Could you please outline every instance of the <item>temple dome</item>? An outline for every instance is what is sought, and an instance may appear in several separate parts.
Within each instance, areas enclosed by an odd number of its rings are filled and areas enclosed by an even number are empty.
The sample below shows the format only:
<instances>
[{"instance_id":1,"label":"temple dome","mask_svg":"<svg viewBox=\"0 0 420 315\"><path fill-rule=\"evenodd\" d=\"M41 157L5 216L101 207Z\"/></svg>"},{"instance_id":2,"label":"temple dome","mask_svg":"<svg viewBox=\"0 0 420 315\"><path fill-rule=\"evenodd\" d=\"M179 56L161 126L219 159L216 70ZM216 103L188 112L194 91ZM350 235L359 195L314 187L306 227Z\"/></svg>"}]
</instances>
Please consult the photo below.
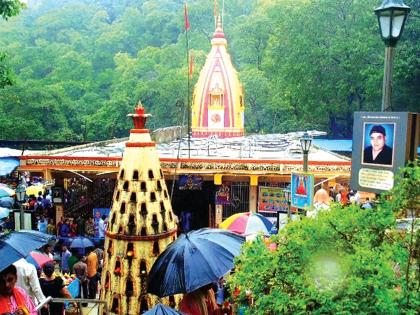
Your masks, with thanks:
<instances>
[{"instance_id":1,"label":"temple dome","mask_svg":"<svg viewBox=\"0 0 420 315\"><path fill-rule=\"evenodd\" d=\"M194 88L192 104L191 122L192 134L193 137L202 137L217 136L221 138L235 137L244 135L244 99L242 86L239 81L238 75L232 63L231 58L226 49L227 43L221 22L219 18L211 43L211 50L207 57L205 64L201 71L197 83Z\"/></svg>"}]
</instances>

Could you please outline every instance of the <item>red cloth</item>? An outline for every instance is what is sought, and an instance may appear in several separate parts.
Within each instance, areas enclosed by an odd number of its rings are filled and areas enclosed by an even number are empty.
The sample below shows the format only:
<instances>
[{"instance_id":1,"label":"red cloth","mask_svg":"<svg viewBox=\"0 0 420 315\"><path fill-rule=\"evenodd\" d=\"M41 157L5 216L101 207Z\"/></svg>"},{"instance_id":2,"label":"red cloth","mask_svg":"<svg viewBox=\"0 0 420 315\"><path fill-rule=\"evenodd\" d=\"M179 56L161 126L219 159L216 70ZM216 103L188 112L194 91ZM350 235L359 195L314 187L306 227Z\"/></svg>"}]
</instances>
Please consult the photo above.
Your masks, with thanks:
<instances>
[{"instance_id":1,"label":"red cloth","mask_svg":"<svg viewBox=\"0 0 420 315\"><path fill-rule=\"evenodd\" d=\"M34 303L24 291L23 289L14 286L12 295L10 297L4 296L0 296L0 314L9 313L14 313L19 310L26 315L37 314Z\"/></svg>"}]
</instances>

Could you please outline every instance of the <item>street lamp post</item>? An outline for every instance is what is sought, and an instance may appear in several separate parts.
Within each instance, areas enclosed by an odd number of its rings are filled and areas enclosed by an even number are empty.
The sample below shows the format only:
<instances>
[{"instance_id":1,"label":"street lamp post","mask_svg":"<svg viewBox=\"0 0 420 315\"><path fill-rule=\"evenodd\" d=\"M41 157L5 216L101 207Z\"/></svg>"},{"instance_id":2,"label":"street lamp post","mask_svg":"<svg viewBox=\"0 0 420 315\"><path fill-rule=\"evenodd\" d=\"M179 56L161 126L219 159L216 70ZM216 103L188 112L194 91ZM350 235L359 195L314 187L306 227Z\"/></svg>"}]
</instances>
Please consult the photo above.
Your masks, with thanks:
<instances>
[{"instance_id":1,"label":"street lamp post","mask_svg":"<svg viewBox=\"0 0 420 315\"><path fill-rule=\"evenodd\" d=\"M23 204L25 200L26 190L26 186L22 184L19 184L15 191L17 199L18 203L19 201L20 209L20 230L23 230L24 228L24 211Z\"/></svg>"},{"instance_id":2,"label":"street lamp post","mask_svg":"<svg viewBox=\"0 0 420 315\"><path fill-rule=\"evenodd\" d=\"M410 11L410 7L404 4L403 0L383 0L383 2L379 7L375 9L375 14L377 15L379 26L381 36L386 45L385 52L384 70L383 89L383 93L381 111L387 111L391 109L392 85L392 77L393 61L394 49L402 34L407 17Z\"/></svg>"},{"instance_id":3,"label":"street lamp post","mask_svg":"<svg viewBox=\"0 0 420 315\"><path fill-rule=\"evenodd\" d=\"M303 136L300 138L300 142L303 154L303 170L305 173L308 172L308 154L311 146L312 140L312 139L306 131Z\"/></svg>"}]
</instances>

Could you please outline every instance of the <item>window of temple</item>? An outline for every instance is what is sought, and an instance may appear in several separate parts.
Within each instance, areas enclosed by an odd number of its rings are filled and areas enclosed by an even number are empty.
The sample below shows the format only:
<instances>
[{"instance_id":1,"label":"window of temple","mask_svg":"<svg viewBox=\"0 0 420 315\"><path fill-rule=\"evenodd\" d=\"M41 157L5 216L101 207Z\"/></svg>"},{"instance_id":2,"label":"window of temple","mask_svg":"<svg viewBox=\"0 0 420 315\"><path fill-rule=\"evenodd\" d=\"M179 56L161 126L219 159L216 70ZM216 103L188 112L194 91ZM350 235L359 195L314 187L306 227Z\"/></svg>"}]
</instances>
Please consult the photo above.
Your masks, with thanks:
<instances>
[{"instance_id":1,"label":"window of temple","mask_svg":"<svg viewBox=\"0 0 420 315\"><path fill-rule=\"evenodd\" d=\"M124 214L126 210L126 203L124 202L122 202L120 208L120 214Z\"/></svg>"},{"instance_id":2,"label":"window of temple","mask_svg":"<svg viewBox=\"0 0 420 315\"><path fill-rule=\"evenodd\" d=\"M151 192L150 195L150 200L151 202L155 202L156 200L156 196L155 192Z\"/></svg>"},{"instance_id":3,"label":"window of temple","mask_svg":"<svg viewBox=\"0 0 420 315\"><path fill-rule=\"evenodd\" d=\"M163 231L166 232L168 231L167 224L165 223L163 223Z\"/></svg>"},{"instance_id":4,"label":"window of temple","mask_svg":"<svg viewBox=\"0 0 420 315\"><path fill-rule=\"evenodd\" d=\"M120 196L120 192L119 189L116 193L115 200L118 201Z\"/></svg>"},{"instance_id":5,"label":"window of temple","mask_svg":"<svg viewBox=\"0 0 420 315\"><path fill-rule=\"evenodd\" d=\"M147 265L145 260L143 260L145 259L141 260L140 265L140 276L142 277L147 275Z\"/></svg>"},{"instance_id":6,"label":"window of temple","mask_svg":"<svg viewBox=\"0 0 420 315\"><path fill-rule=\"evenodd\" d=\"M118 256L115 264L114 274L119 275L117 276L121 275L121 263L119 258Z\"/></svg>"},{"instance_id":7,"label":"window of temple","mask_svg":"<svg viewBox=\"0 0 420 315\"><path fill-rule=\"evenodd\" d=\"M160 203L160 210L161 212L165 212L166 210L164 204L164 203L162 200Z\"/></svg>"},{"instance_id":8,"label":"window of temple","mask_svg":"<svg viewBox=\"0 0 420 315\"><path fill-rule=\"evenodd\" d=\"M146 182L142 181L140 184L140 188L141 192L146 192L147 190L146 186Z\"/></svg>"},{"instance_id":9,"label":"window of temple","mask_svg":"<svg viewBox=\"0 0 420 315\"><path fill-rule=\"evenodd\" d=\"M223 105L223 94L211 94L210 99L210 106L215 107L222 107Z\"/></svg>"},{"instance_id":10,"label":"window of temple","mask_svg":"<svg viewBox=\"0 0 420 315\"><path fill-rule=\"evenodd\" d=\"M160 252L159 245L158 241L154 241L153 244L153 254L154 256L158 256Z\"/></svg>"},{"instance_id":11,"label":"window of temple","mask_svg":"<svg viewBox=\"0 0 420 315\"><path fill-rule=\"evenodd\" d=\"M128 231L130 235L136 234L135 233L136 227L135 220L135 216L132 214L130 214L129 218L128 227Z\"/></svg>"},{"instance_id":12,"label":"window of temple","mask_svg":"<svg viewBox=\"0 0 420 315\"><path fill-rule=\"evenodd\" d=\"M155 214L153 214L152 218L152 222L151 224L155 234L158 234L159 227L159 223L157 219L157 215Z\"/></svg>"},{"instance_id":13,"label":"window of temple","mask_svg":"<svg viewBox=\"0 0 420 315\"><path fill-rule=\"evenodd\" d=\"M152 170L150 170L149 169L148 174L149 179L154 179L154 175Z\"/></svg>"},{"instance_id":14,"label":"window of temple","mask_svg":"<svg viewBox=\"0 0 420 315\"><path fill-rule=\"evenodd\" d=\"M164 190L164 196L167 200L168 196L167 190Z\"/></svg>"},{"instance_id":15,"label":"window of temple","mask_svg":"<svg viewBox=\"0 0 420 315\"><path fill-rule=\"evenodd\" d=\"M173 220L172 212L170 210L169 213L169 217L171 223Z\"/></svg>"},{"instance_id":16,"label":"window of temple","mask_svg":"<svg viewBox=\"0 0 420 315\"><path fill-rule=\"evenodd\" d=\"M162 186L160 180L158 180L157 183L157 191L162 191Z\"/></svg>"},{"instance_id":17,"label":"window of temple","mask_svg":"<svg viewBox=\"0 0 420 315\"><path fill-rule=\"evenodd\" d=\"M128 191L129 189L129 181L125 181L123 185L123 189L124 191Z\"/></svg>"},{"instance_id":18,"label":"window of temple","mask_svg":"<svg viewBox=\"0 0 420 315\"><path fill-rule=\"evenodd\" d=\"M120 312L119 302L119 298L116 296L114 296L113 299L112 303L111 312L114 313L119 314Z\"/></svg>"},{"instance_id":19,"label":"window of temple","mask_svg":"<svg viewBox=\"0 0 420 315\"><path fill-rule=\"evenodd\" d=\"M118 229L118 234L121 234L123 231L123 227L120 225Z\"/></svg>"},{"instance_id":20,"label":"window of temple","mask_svg":"<svg viewBox=\"0 0 420 315\"><path fill-rule=\"evenodd\" d=\"M176 306L176 304L174 296L169 296L169 305L171 308L175 308Z\"/></svg>"},{"instance_id":21,"label":"window of temple","mask_svg":"<svg viewBox=\"0 0 420 315\"><path fill-rule=\"evenodd\" d=\"M134 286L133 282L131 278L128 278L126 284L126 293L127 297L131 297L133 295L134 291Z\"/></svg>"},{"instance_id":22,"label":"window of temple","mask_svg":"<svg viewBox=\"0 0 420 315\"><path fill-rule=\"evenodd\" d=\"M123 180L124 178L124 169L121 169L119 179Z\"/></svg>"},{"instance_id":23,"label":"window of temple","mask_svg":"<svg viewBox=\"0 0 420 315\"><path fill-rule=\"evenodd\" d=\"M141 314L148 310L148 304L147 299L148 298L145 297L141 298L140 307L139 315L140 314Z\"/></svg>"},{"instance_id":24,"label":"window of temple","mask_svg":"<svg viewBox=\"0 0 420 315\"><path fill-rule=\"evenodd\" d=\"M110 276L109 272L106 273L105 284L105 289L109 289L110 285Z\"/></svg>"},{"instance_id":25,"label":"window of temple","mask_svg":"<svg viewBox=\"0 0 420 315\"><path fill-rule=\"evenodd\" d=\"M162 169L160 169L160 174L162 179L164 177Z\"/></svg>"},{"instance_id":26,"label":"window of temple","mask_svg":"<svg viewBox=\"0 0 420 315\"><path fill-rule=\"evenodd\" d=\"M134 192L132 192L130 198L130 202L135 202L133 203L137 202L136 193Z\"/></svg>"},{"instance_id":27,"label":"window of temple","mask_svg":"<svg viewBox=\"0 0 420 315\"><path fill-rule=\"evenodd\" d=\"M148 214L147 205L144 201L142 204L141 202L141 207L140 214L144 217Z\"/></svg>"},{"instance_id":28,"label":"window of temple","mask_svg":"<svg viewBox=\"0 0 420 315\"><path fill-rule=\"evenodd\" d=\"M146 227L142 227L141 230L141 236L147 236L147 231Z\"/></svg>"},{"instance_id":29,"label":"window of temple","mask_svg":"<svg viewBox=\"0 0 420 315\"><path fill-rule=\"evenodd\" d=\"M139 177L139 172L136 170L134 170L133 173L133 178L132 176L133 181L138 181Z\"/></svg>"}]
</instances>

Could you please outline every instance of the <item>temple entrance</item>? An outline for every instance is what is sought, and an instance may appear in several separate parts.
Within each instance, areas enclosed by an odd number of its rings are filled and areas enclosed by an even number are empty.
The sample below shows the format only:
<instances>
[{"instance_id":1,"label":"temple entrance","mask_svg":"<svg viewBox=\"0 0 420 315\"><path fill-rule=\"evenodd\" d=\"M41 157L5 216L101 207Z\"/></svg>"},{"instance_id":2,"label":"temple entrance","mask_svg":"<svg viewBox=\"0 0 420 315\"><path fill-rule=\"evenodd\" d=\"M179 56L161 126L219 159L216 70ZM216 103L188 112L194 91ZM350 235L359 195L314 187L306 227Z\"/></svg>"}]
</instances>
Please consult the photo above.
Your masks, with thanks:
<instances>
[{"instance_id":1,"label":"temple entrance","mask_svg":"<svg viewBox=\"0 0 420 315\"><path fill-rule=\"evenodd\" d=\"M182 217L190 217L190 230L194 230L210 226L212 220L209 216L214 216L214 199L215 187L213 182L203 181L202 190L179 190L178 182L176 181L174 186L172 200L172 205L174 213L177 215L180 221ZM170 195L172 188L172 181L167 181L167 186ZM185 215L188 211L190 214ZM182 215L183 210L184 211L184 215Z\"/></svg>"}]
</instances>

